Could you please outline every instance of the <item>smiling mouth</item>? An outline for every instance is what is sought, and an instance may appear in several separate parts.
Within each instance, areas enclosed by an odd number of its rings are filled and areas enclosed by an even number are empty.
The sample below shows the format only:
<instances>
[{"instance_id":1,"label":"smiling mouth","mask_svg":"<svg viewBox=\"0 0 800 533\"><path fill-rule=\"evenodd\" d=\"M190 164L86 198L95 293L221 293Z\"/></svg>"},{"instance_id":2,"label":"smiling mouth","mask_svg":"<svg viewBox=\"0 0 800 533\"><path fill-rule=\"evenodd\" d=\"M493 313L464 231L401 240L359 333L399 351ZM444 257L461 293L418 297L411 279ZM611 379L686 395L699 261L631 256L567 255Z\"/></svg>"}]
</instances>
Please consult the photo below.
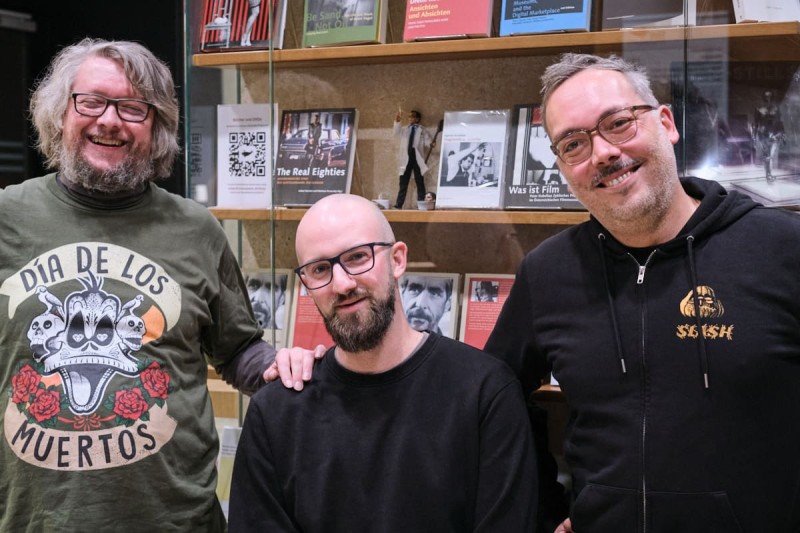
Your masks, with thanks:
<instances>
[{"instance_id":1,"label":"smiling mouth","mask_svg":"<svg viewBox=\"0 0 800 533\"><path fill-rule=\"evenodd\" d=\"M93 144L104 146L119 147L125 144L121 141L116 139L108 139L97 136L91 136L90 139Z\"/></svg>"},{"instance_id":2,"label":"smiling mouth","mask_svg":"<svg viewBox=\"0 0 800 533\"><path fill-rule=\"evenodd\" d=\"M608 181L603 181L606 176L598 176L595 180L595 187L600 188L610 188L619 185L625 181L635 172L641 167L641 163L637 162L632 162L624 167L629 168L626 172ZM611 169L611 173L621 169Z\"/></svg>"}]
</instances>

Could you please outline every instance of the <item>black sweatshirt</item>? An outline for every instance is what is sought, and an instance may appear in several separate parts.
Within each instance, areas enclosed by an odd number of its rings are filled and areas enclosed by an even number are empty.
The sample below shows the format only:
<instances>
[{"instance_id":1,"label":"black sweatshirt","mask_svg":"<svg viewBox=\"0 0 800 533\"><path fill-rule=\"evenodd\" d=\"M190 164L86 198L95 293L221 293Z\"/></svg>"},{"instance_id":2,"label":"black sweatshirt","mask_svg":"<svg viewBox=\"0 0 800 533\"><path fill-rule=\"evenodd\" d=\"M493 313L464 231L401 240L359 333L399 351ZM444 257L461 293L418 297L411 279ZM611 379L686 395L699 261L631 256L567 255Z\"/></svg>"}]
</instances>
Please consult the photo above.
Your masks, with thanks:
<instances>
[{"instance_id":1,"label":"black sweatshirt","mask_svg":"<svg viewBox=\"0 0 800 533\"><path fill-rule=\"evenodd\" d=\"M506 365L478 350L432 333L415 354L388 372L369 375L350 372L338 364L332 349L315 365L314 378L301 393L286 389L278 382L268 384L252 397L235 459L230 506L230 532L432 532L531 532L535 521L535 457L520 384Z\"/></svg>"},{"instance_id":2,"label":"black sweatshirt","mask_svg":"<svg viewBox=\"0 0 800 533\"><path fill-rule=\"evenodd\" d=\"M594 218L548 239L526 256L486 349L510 364L529 393L551 369L567 399L571 412L564 451L574 477L573 529L578 532L800 532L800 215L782 210L765 208L735 192L727 192L717 183L691 178L681 181L688 194L703 201L677 238L651 249L629 249L618 242Z\"/></svg>"}]
</instances>

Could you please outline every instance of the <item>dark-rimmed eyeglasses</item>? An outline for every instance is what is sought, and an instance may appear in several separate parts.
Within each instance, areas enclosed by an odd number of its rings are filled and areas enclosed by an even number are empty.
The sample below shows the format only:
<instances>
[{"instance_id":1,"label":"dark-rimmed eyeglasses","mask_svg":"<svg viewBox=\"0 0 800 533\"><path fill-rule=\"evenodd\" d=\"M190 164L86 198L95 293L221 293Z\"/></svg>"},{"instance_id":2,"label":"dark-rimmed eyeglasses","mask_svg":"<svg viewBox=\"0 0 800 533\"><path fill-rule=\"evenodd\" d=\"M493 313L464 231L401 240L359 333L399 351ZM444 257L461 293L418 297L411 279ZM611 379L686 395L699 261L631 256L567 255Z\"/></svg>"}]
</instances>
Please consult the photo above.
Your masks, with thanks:
<instances>
[{"instance_id":1,"label":"dark-rimmed eyeglasses","mask_svg":"<svg viewBox=\"0 0 800 533\"><path fill-rule=\"evenodd\" d=\"M116 99L93 93L72 93L71 96L73 100L75 111L79 114L91 117L98 117L104 114L109 104L114 106L119 117L122 121L137 123L144 122L148 117L153 104L143 100L138 99L126 98Z\"/></svg>"},{"instance_id":2,"label":"dark-rimmed eyeglasses","mask_svg":"<svg viewBox=\"0 0 800 533\"><path fill-rule=\"evenodd\" d=\"M551 149L566 165L576 165L589 159L592 153L592 137L595 132L611 145L620 145L634 138L638 130L637 113L651 111L657 108L653 106L643 104L628 107L611 112L603 116L598 122L594 128L573 130L566 133L551 145Z\"/></svg>"},{"instance_id":3,"label":"dark-rimmed eyeglasses","mask_svg":"<svg viewBox=\"0 0 800 533\"><path fill-rule=\"evenodd\" d=\"M314 290L319 289L330 284L333 278L333 266L339 264L346 273L352 276L363 274L371 270L375 263L375 246L390 247L395 243L387 242L372 242L353 247L334 257L316 260L305 264L294 270L308 290Z\"/></svg>"}]
</instances>

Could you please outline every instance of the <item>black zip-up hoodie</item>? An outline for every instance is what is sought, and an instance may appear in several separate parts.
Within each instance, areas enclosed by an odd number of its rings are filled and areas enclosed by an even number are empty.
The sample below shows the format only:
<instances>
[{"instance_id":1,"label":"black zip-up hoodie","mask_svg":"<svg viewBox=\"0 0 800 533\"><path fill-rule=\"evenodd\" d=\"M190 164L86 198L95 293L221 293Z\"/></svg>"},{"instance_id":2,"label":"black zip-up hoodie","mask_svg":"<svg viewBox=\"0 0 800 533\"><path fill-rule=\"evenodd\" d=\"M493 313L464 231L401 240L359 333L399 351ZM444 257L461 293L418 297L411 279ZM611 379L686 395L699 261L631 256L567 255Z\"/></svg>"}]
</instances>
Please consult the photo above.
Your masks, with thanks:
<instances>
[{"instance_id":1,"label":"black zip-up hoodie","mask_svg":"<svg viewBox=\"0 0 800 533\"><path fill-rule=\"evenodd\" d=\"M576 533L800 532L800 215L786 211L766 208L735 192L727 192L718 183L691 178L681 181L686 192L702 202L677 238L653 248L634 250L621 244L593 218L545 241L526 256L485 350L510 363L529 393L551 369L560 384L571 409L565 444L565 456L572 469L575 499L570 515Z\"/></svg>"}]
</instances>

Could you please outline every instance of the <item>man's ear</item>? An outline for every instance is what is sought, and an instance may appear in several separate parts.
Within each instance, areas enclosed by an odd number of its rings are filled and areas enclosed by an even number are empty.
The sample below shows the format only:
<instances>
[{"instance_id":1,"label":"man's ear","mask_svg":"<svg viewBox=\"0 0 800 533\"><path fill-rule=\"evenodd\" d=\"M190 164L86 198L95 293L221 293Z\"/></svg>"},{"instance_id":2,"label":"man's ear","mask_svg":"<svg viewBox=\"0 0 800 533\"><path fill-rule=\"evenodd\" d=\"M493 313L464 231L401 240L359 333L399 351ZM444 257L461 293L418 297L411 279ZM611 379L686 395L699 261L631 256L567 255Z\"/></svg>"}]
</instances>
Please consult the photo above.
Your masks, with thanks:
<instances>
[{"instance_id":1,"label":"man's ear","mask_svg":"<svg viewBox=\"0 0 800 533\"><path fill-rule=\"evenodd\" d=\"M659 119L662 125L667 131L667 135L670 141L674 145L679 141L680 137L671 107L667 105L662 105L659 109Z\"/></svg>"},{"instance_id":2,"label":"man's ear","mask_svg":"<svg viewBox=\"0 0 800 533\"><path fill-rule=\"evenodd\" d=\"M407 258L408 246L402 241L397 241L393 246L391 252L393 275L396 279L400 279L405 272L407 267Z\"/></svg>"}]
</instances>

